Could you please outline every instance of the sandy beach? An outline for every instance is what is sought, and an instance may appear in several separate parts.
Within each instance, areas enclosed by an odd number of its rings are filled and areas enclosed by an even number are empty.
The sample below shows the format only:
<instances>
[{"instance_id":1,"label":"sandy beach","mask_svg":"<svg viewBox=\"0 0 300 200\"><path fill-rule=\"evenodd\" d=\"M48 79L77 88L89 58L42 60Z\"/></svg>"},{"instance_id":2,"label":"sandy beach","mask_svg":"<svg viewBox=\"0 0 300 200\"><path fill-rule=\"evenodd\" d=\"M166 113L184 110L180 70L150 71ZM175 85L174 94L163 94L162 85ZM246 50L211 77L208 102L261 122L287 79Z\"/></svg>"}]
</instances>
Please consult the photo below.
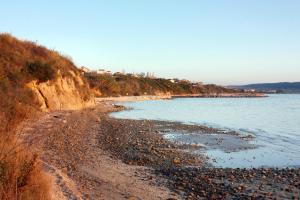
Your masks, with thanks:
<instances>
[{"instance_id":1,"label":"sandy beach","mask_svg":"<svg viewBox=\"0 0 300 200\"><path fill-rule=\"evenodd\" d=\"M214 168L209 165L205 156L193 155L189 153L189 148L203 148L199 146L174 144L164 139L163 135L171 131L194 132L198 134L212 146L231 151L235 148L256 148L248 145L247 140L235 132L225 133L220 130L204 126L188 125L172 122L141 120L116 119L109 117L109 112L115 112L125 108L113 104L109 101L99 103L95 108L78 111L57 111L42 115L36 120L30 120L25 123L21 132L23 141L34 151L39 153L41 161L48 172L54 184L52 190L55 199L275 199L299 199L300 183L300 169L230 169ZM231 142L222 144L218 142L222 137Z\"/></svg>"}]
</instances>

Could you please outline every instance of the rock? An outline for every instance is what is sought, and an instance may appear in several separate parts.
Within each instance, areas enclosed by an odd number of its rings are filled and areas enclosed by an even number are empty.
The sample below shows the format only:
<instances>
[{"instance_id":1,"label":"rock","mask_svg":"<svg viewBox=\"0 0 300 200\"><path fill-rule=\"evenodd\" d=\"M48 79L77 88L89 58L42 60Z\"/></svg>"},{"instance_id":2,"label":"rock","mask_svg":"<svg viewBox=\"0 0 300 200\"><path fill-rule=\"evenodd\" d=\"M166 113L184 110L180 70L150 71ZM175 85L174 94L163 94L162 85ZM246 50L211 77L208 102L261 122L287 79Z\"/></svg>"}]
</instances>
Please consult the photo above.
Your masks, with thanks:
<instances>
[{"instance_id":1,"label":"rock","mask_svg":"<svg viewBox=\"0 0 300 200\"><path fill-rule=\"evenodd\" d=\"M176 165L181 163L181 162L180 158L176 157L173 159L173 163L176 164Z\"/></svg>"},{"instance_id":2,"label":"rock","mask_svg":"<svg viewBox=\"0 0 300 200\"><path fill-rule=\"evenodd\" d=\"M135 197L129 197L128 200L137 200L137 198Z\"/></svg>"},{"instance_id":3,"label":"rock","mask_svg":"<svg viewBox=\"0 0 300 200\"><path fill-rule=\"evenodd\" d=\"M78 91L78 87L86 89L83 82L82 78L73 71L69 71L72 76L70 77L63 77L61 73L58 73L56 80L52 82L46 81L48 82L39 83L35 80L28 83L27 87L32 90L34 95L35 95L37 100L40 104L40 108L44 111L65 109L74 110L81 109L87 107L94 106L96 101L92 98L88 100L83 100L82 95Z\"/></svg>"}]
</instances>

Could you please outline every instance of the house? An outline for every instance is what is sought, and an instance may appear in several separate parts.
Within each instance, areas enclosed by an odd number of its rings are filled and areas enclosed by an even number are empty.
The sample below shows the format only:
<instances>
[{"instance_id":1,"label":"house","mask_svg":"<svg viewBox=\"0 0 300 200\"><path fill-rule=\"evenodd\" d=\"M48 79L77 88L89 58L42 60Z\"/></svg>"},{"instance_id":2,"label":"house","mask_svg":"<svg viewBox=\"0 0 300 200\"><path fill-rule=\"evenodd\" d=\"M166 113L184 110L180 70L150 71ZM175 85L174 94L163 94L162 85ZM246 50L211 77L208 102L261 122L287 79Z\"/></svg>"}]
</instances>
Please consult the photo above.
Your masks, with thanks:
<instances>
[{"instance_id":1,"label":"house","mask_svg":"<svg viewBox=\"0 0 300 200\"><path fill-rule=\"evenodd\" d=\"M194 87L198 87L203 85L203 82L196 82L192 84Z\"/></svg>"},{"instance_id":2,"label":"house","mask_svg":"<svg viewBox=\"0 0 300 200\"><path fill-rule=\"evenodd\" d=\"M146 78L149 78L154 79L155 77L154 73L148 72L146 74Z\"/></svg>"},{"instance_id":3,"label":"house","mask_svg":"<svg viewBox=\"0 0 300 200\"><path fill-rule=\"evenodd\" d=\"M142 78L146 76L146 74L142 72L138 74L137 73L138 77Z\"/></svg>"},{"instance_id":4,"label":"house","mask_svg":"<svg viewBox=\"0 0 300 200\"><path fill-rule=\"evenodd\" d=\"M80 66L80 71L84 72L82 73L88 73L92 71L86 67L82 66L81 68Z\"/></svg>"},{"instance_id":5,"label":"house","mask_svg":"<svg viewBox=\"0 0 300 200\"><path fill-rule=\"evenodd\" d=\"M94 73L99 74L105 74L106 71L103 69L99 69L95 71L94 72Z\"/></svg>"},{"instance_id":6,"label":"house","mask_svg":"<svg viewBox=\"0 0 300 200\"><path fill-rule=\"evenodd\" d=\"M123 73L121 72L116 72L112 75L117 76L123 75Z\"/></svg>"},{"instance_id":7,"label":"house","mask_svg":"<svg viewBox=\"0 0 300 200\"><path fill-rule=\"evenodd\" d=\"M128 73L125 75L132 77L136 77L137 79L138 75L134 73Z\"/></svg>"},{"instance_id":8,"label":"house","mask_svg":"<svg viewBox=\"0 0 300 200\"><path fill-rule=\"evenodd\" d=\"M247 92L256 92L256 90L254 89L245 89L242 91Z\"/></svg>"},{"instance_id":9,"label":"house","mask_svg":"<svg viewBox=\"0 0 300 200\"><path fill-rule=\"evenodd\" d=\"M91 71L90 73L101 75L110 75L113 73L111 71L107 71L103 69L99 69L97 70Z\"/></svg>"},{"instance_id":10,"label":"house","mask_svg":"<svg viewBox=\"0 0 300 200\"><path fill-rule=\"evenodd\" d=\"M181 81L180 79L180 82L185 83L190 83L192 82L186 79L182 79Z\"/></svg>"}]
</instances>

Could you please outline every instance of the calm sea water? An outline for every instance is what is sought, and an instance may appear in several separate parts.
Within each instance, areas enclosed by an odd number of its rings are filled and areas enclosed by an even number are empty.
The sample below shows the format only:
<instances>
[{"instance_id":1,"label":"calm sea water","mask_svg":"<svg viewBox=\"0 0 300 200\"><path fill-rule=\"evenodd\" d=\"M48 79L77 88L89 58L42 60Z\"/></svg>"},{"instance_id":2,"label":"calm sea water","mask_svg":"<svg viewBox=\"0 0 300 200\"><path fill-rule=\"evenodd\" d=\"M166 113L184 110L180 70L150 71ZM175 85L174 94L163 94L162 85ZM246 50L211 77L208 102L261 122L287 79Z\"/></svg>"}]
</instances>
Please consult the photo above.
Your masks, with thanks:
<instances>
[{"instance_id":1,"label":"calm sea water","mask_svg":"<svg viewBox=\"0 0 300 200\"><path fill-rule=\"evenodd\" d=\"M115 113L111 115L118 118L141 119L149 119L175 121L186 123L199 124L218 128L234 130L244 133L250 133L256 136L253 143L260 145L255 149L227 153L217 149L208 150L204 152L193 152L196 153L204 153L210 156L213 166L228 167L289 167L300 166L300 95L271 95L267 98L181 98L170 100L161 100L123 103L123 105L134 108L132 110ZM194 139L196 143L198 139Z\"/></svg>"}]
</instances>

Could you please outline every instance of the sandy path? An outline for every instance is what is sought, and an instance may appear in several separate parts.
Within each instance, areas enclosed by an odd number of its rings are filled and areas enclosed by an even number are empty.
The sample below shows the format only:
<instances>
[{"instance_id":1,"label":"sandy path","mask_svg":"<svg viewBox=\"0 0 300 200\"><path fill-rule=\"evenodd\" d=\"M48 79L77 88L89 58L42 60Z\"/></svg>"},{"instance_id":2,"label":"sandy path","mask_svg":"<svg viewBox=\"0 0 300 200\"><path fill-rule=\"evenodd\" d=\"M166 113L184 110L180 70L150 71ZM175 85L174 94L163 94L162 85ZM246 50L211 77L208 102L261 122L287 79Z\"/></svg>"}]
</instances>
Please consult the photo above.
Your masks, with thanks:
<instances>
[{"instance_id":1,"label":"sandy path","mask_svg":"<svg viewBox=\"0 0 300 200\"><path fill-rule=\"evenodd\" d=\"M72 111L59 111L46 114L35 120L28 121L22 126L27 127L22 129L22 138L34 151L38 152L45 167L51 176L54 182L53 188L53 198L56 199L165 199L172 198L179 199L176 195L170 192L168 188L155 186L155 177L149 172L149 168L127 165L111 157L108 153L103 151L96 138L99 133L99 129L101 121L101 114L111 109L104 105L96 110Z\"/></svg>"}]
</instances>

